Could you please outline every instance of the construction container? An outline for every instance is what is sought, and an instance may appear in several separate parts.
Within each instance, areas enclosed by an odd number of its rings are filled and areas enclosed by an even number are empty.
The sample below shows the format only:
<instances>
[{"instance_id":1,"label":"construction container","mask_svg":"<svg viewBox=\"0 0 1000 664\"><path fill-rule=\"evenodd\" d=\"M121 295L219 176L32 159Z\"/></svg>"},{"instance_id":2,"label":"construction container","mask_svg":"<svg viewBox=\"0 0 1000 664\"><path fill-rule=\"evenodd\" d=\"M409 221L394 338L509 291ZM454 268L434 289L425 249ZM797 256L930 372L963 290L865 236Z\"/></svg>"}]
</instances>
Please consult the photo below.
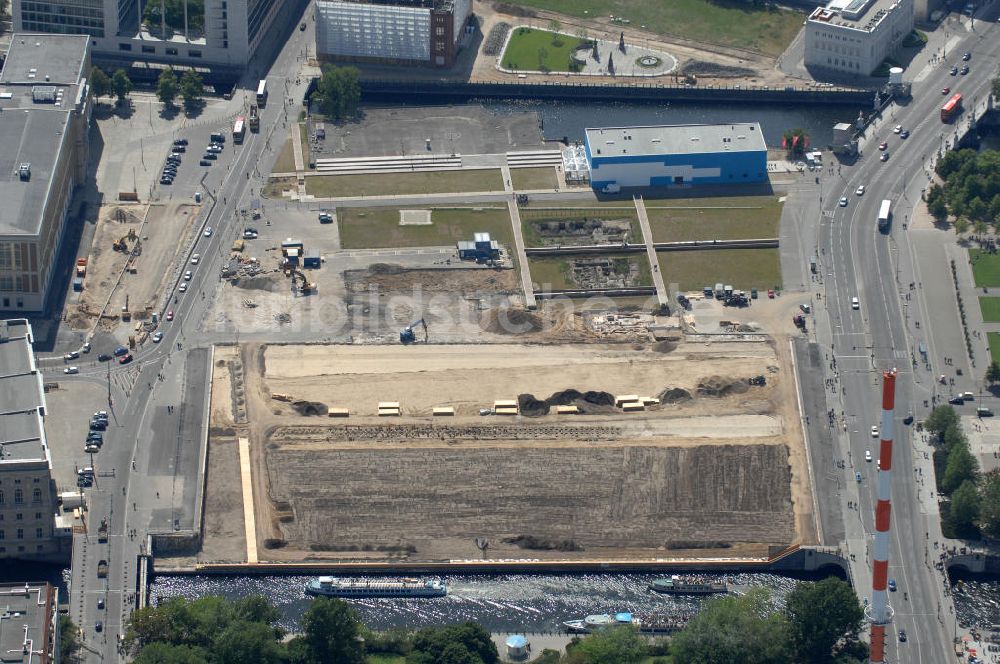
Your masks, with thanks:
<instances>
[{"instance_id":1,"label":"construction container","mask_svg":"<svg viewBox=\"0 0 1000 664\"><path fill-rule=\"evenodd\" d=\"M308 254L303 257L303 267L305 268L320 269L322 260L318 251L308 253Z\"/></svg>"},{"instance_id":2,"label":"construction container","mask_svg":"<svg viewBox=\"0 0 1000 664\"><path fill-rule=\"evenodd\" d=\"M395 416L400 416L400 412L399 408L378 408L378 417Z\"/></svg>"},{"instance_id":3,"label":"construction container","mask_svg":"<svg viewBox=\"0 0 1000 664\"><path fill-rule=\"evenodd\" d=\"M77 277L73 279L72 286L73 286L73 290L79 292L83 291L84 287L84 282L82 278Z\"/></svg>"},{"instance_id":4,"label":"construction container","mask_svg":"<svg viewBox=\"0 0 1000 664\"><path fill-rule=\"evenodd\" d=\"M495 407L493 412L497 415L518 415L518 409L515 405L515 407L505 406L507 407Z\"/></svg>"},{"instance_id":5,"label":"construction container","mask_svg":"<svg viewBox=\"0 0 1000 664\"><path fill-rule=\"evenodd\" d=\"M556 405L556 414L558 415L579 414L580 412L579 408L574 405Z\"/></svg>"},{"instance_id":6,"label":"construction container","mask_svg":"<svg viewBox=\"0 0 1000 664\"><path fill-rule=\"evenodd\" d=\"M615 403L617 407L622 407L624 403L633 402L639 402L639 395L620 395L616 396Z\"/></svg>"},{"instance_id":7,"label":"construction container","mask_svg":"<svg viewBox=\"0 0 1000 664\"><path fill-rule=\"evenodd\" d=\"M518 406L517 400L495 400L494 405L494 409L499 408L508 408L512 407L516 409Z\"/></svg>"},{"instance_id":8,"label":"construction container","mask_svg":"<svg viewBox=\"0 0 1000 664\"><path fill-rule=\"evenodd\" d=\"M641 397L640 400L645 406L658 405L660 404L660 400L658 398L648 397Z\"/></svg>"},{"instance_id":9,"label":"construction container","mask_svg":"<svg viewBox=\"0 0 1000 664\"><path fill-rule=\"evenodd\" d=\"M632 412L643 411L646 407L640 402L628 402L621 405L621 409L625 412Z\"/></svg>"},{"instance_id":10,"label":"construction container","mask_svg":"<svg viewBox=\"0 0 1000 664\"><path fill-rule=\"evenodd\" d=\"M435 407L432 412L434 416L454 416L455 412L453 407Z\"/></svg>"},{"instance_id":11,"label":"construction container","mask_svg":"<svg viewBox=\"0 0 1000 664\"><path fill-rule=\"evenodd\" d=\"M400 402L378 402L378 410L385 409L393 409L400 410Z\"/></svg>"},{"instance_id":12,"label":"construction container","mask_svg":"<svg viewBox=\"0 0 1000 664\"><path fill-rule=\"evenodd\" d=\"M349 417L349 409L345 408L329 408L328 413L328 417L335 418L345 418Z\"/></svg>"}]
</instances>

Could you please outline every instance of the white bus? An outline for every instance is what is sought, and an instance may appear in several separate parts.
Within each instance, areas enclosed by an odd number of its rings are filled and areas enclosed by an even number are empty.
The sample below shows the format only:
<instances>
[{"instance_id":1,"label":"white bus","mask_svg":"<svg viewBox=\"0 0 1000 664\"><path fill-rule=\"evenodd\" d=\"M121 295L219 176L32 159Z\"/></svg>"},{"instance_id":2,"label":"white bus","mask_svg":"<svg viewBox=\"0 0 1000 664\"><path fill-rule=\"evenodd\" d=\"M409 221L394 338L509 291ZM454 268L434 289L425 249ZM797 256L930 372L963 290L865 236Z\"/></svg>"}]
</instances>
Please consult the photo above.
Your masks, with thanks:
<instances>
[{"instance_id":1,"label":"white bus","mask_svg":"<svg viewBox=\"0 0 1000 664\"><path fill-rule=\"evenodd\" d=\"M268 95L267 90L267 84L266 80L260 80L259 83L256 94L257 105L260 107L265 107Z\"/></svg>"},{"instance_id":2,"label":"white bus","mask_svg":"<svg viewBox=\"0 0 1000 664\"><path fill-rule=\"evenodd\" d=\"M881 202L877 223L879 230L884 231L888 229L891 216L891 201L887 199Z\"/></svg>"}]
</instances>

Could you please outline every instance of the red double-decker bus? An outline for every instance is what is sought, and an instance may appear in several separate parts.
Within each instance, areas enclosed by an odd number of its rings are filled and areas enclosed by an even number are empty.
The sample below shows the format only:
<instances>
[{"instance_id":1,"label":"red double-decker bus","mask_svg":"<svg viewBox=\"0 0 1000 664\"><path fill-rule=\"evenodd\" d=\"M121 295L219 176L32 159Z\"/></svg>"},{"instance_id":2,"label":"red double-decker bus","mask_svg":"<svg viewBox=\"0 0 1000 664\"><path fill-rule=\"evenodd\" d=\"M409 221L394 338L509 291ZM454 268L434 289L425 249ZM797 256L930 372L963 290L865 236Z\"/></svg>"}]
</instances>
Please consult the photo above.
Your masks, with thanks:
<instances>
[{"instance_id":1,"label":"red double-decker bus","mask_svg":"<svg viewBox=\"0 0 1000 664\"><path fill-rule=\"evenodd\" d=\"M234 143L239 144L243 143L246 130L246 124L244 116L238 116L235 120L233 131L233 137Z\"/></svg>"},{"instance_id":2,"label":"red double-decker bus","mask_svg":"<svg viewBox=\"0 0 1000 664\"><path fill-rule=\"evenodd\" d=\"M951 121L962 109L962 94L956 93L945 103L940 112L941 121L946 123Z\"/></svg>"}]
</instances>

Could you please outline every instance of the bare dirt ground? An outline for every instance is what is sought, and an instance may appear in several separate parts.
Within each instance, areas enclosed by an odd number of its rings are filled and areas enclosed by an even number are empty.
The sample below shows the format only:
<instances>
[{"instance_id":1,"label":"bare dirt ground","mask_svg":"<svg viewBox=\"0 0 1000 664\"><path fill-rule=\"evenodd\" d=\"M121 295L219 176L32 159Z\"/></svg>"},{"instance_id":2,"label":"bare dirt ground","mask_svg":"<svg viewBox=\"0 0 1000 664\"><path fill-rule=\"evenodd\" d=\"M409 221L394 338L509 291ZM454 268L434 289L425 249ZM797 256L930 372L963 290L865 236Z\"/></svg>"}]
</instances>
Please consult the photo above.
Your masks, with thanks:
<instances>
[{"instance_id":1,"label":"bare dirt ground","mask_svg":"<svg viewBox=\"0 0 1000 664\"><path fill-rule=\"evenodd\" d=\"M475 538L489 540L488 557L643 558L685 555L760 555L768 546L813 541L811 503L787 351L765 342L682 343L671 352L655 352L652 345L317 346L243 346L244 367L261 559L387 559L432 560L480 557ZM631 415L605 406L586 416L479 417L479 408L529 392L542 399L567 388L656 396L669 387L693 393L693 398ZM290 404L269 398L273 392L352 411L349 420L303 417ZM699 395L698 386L765 374L766 387L740 387L720 396ZM403 417L377 419L374 409L378 401L400 401ZM211 496L217 485L210 462L206 510L239 507ZM206 552L215 552L211 539L230 535L207 527L214 520L206 511ZM432 418L431 407L455 406L455 417ZM213 403L213 418L226 414ZM212 401L227 397L218 389Z\"/></svg>"},{"instance_id":2,"label":"bare dirt ground","mask_svg":"<svg viewBox=\"0 0 1000 664\"><path fill-rule=\"evenodd\" d=\"M160 205L133 205L113 204L102 207L85 277L85 289L79 305L68 307L67 316L73 328L84 329L92 326L113 289L121 272L138 243L142 252L132 261L136 268L135 273L125 272L120 286L112 296L102 324L106 329L114 329L119 321L121 309L128 297L128 306L134 317L142 319L146 311L153 308L170 272L169 268L178 250L177 238L187 236L192 220L197 216L198 206L179 203L168 203ZM113 246L116 241L124 237L128 252L114 251Z\"/></svg>"}]
</instances>

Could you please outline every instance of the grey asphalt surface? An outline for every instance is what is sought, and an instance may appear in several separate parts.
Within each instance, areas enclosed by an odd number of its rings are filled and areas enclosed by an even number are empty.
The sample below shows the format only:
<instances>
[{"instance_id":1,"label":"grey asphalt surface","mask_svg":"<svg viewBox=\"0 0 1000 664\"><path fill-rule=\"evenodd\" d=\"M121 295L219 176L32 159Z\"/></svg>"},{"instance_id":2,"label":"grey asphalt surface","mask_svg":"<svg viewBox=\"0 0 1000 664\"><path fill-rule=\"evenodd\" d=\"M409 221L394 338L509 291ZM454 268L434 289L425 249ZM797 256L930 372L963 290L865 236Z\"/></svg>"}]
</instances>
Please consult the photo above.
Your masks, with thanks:
<instances>
[{"instance_id":1,"label":"grey asphalt surface","mask_svg":"<svg viewBox=\"0 0 1000 664\"><path fill-rule=\"evenodd\" d=\"M941 273L941 251L931 252L935 231L910 232L908 222L928 181L925 171L941 146L968 120L969 110L953 125L943 125L938 117L944 85L964 94L970 103L984 98L1000 54L1000 37L993 9L986 11L993 21L976 21L976 31L951 29L947 61L909 74L915 80L911 102L888 109L862 145L863 157L853 166L827 167L822 176L822 196L818 242L821 270L811 287L824 303L816 312L816 341L822 350L826 377L835 381L825 392L827 407L835 410L839 419L828 430L839 453L826 460L813 453L814 475L837 474L848 553L853 556L852 575L860 595L870 598L872 538L877 481L876 464L863 461L866 449L878 457L878 441L868 430L880 420L882 370L897 369L889 575L897 581L898 591L889 595L895 618L887 631L887 662L943 662L953 658L950 647L956 628L945 577L931 566L938 556L933 544L942 538L933 496L933 471L926 446L902 422L911 407L917 420L929 412L936 374L947 373L955 377L954 366L944 370L944 357L964 358L964 343L955 349L957 317L946 314L955 303L946 262L941 284L926 273ZM883 198L893 199L893 222L888 234L879 233L875 222L879 205ZM959 79L948 75L948 69L967 49L973 53L972 73ZM930 368L912 362L920 339L930 345ZM890 161L879 162L877 145L882 140L889 141ZM892 132L894 124L901 124L913 133L905 142ZM950 390L974 381L966 372ZM896 636L899 628L905 628L910 639L901 644ZM857 312L850 307L852 297L859 296L861 307ZM869 188L862 197L853 193L860 183ZM848 207L837 206L839 196L848 196ZM821 512L831 509L829 500L821 500ZM827 422L823 411L808 414ZM855 471L861 473L861 483L854 481Z\"/></svg>"}]
</instances>

